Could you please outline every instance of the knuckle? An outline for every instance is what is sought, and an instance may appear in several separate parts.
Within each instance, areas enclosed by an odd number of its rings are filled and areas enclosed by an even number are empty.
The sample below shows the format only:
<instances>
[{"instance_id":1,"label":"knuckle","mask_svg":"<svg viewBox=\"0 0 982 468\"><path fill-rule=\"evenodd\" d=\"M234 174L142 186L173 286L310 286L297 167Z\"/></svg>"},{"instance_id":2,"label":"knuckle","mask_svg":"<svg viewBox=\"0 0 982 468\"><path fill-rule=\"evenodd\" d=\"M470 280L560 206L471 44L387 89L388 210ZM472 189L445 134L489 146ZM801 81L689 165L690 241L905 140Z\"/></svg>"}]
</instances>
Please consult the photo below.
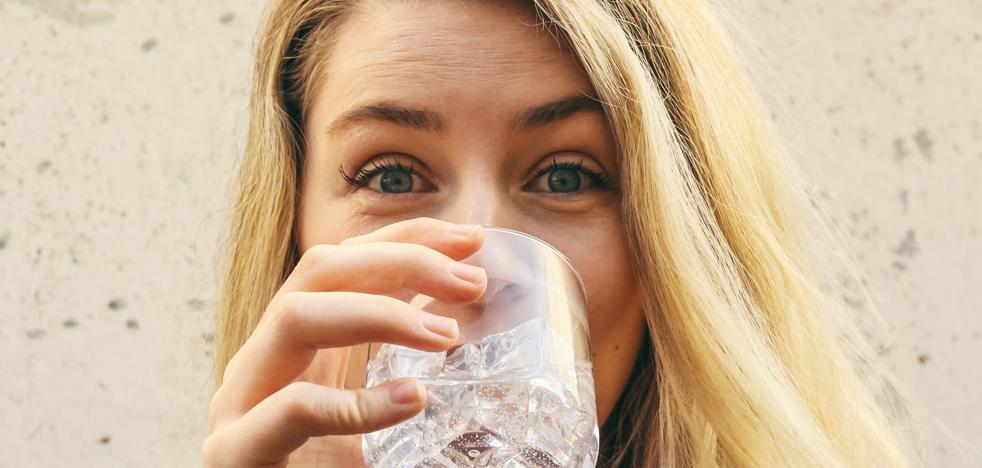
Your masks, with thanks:
<instances>
[{"instance_id":1,"label":"knuckle","mask_svg":"<svg viewBox=\"0 0 982 468\"><path fill-rule=\"evenodd\" d=\"M283 406L284 412L288 419L298 422L303 427L315 427L320 425L319 423L324 420L325 410L318 402L313 386L315 385L308 382L293 382L284 388L282 397L284 398Z\"/></svg>"},{"instance_id":2,"label":"knuckle","mask_svg":"<svg viewBox=\"0 0 982 468\"><path fill-rule=\"evenodd\" d=\"M403 266L392 271L393 279L398 287L405 288L421 282L429 283L444 276L453 260L440 252L426 246L418 244L401 244L395 248L393 263Z\"/></svg>"},{"instance_id":3,"label":"knuckle","mask_svg":"<svg viewBox=\"0 0 982 468\"><path fill-rule=\"evenodd\" d=\"M453 259L435 250L425 247L421 247L425 252L421 251L418 255L419 268L421 268L427 277L444 277L450 274L449 269L451 264L455 262Z\"/></svg>"},{"instance_id":4,"label":"knuckle","mask_svg":"<svg viewBox=\"0 0 982 468\"><path fill-rule=\"evenodd\" d=\"M355 394L352 405L353 409L357 415L359 427L364 427L366 424L366 418L370 413L370 394L365 389L359 389Z\"/></svg>"},{"instance_id":5,"label":"knuckle","mask_svg":"<svg viewBox=\"0 0 982 468\"><path fill-rule=\"evenodd\" d=\"M302 272L311 270L322 264L333 255L337 247L337 246L329 244L315 244L306 250L298 261L296 266L296 270Z\"/></svg>"},{"instance_id":6,"label":"knuckle","mask_svg":"<svg viewBox=\"0 0 982 468\"><path fill-rule=\"evenodd\" d=\"M368 414L365 394L364 390L356 390L354 394L353 398L348 399L346 404L341 405L336 409L338 424L342 427L347 428L351 431L354 431L365 426L366 416Z\"/></svg>"},{"instance_id":7,"label":"knuckle","mask_svg":"<svg viewBox=\"0 0 982 468\"><path fill-rule=\"evenodd\" d=\"M208 410L208 417L210 428L214 431L216 428L224 401L223 387L219 387L210 400Z\"/></svg>"},{"instance_id":8,"label":"knuckle","mask_svg":"<svg viewBox=\"0 0 982 468\"><path fill-rule=\"evenodd\" d=\"M285 389L285 396L284 411L287 417L308 432L307 436L319 436L331 434L342 434L359 432L364 427L366 418L368 405L362 396L363 390L355 391L353 397L345 397L339 398L333 393L322 392L318 385L307 382L294 382Z\"/></svg>"},{"instance_id":9,"label":"knuckle","mask_svg":"<svg viewBox=\"0 0 982 468\"><path fill-rule=\"evenodd\" d=\"M368 315L387 317L394 315L393 312L401 312L411 306L398 298L384 295L371 295L365 297L365 309Z\"/></svg>"},{"instance_id":10,"label":"knuckle","mask_svg":"<svg viewBox=\"0 0 982 468\"><path fill-rule=\"evenodd\" d=\"M338 421L336 420L337 406L332 398L324 394L317 392L312 392L308 410L322 432L335 432L333 429L338 425Z\"/></svg>"},{"instance_id":11,"label":"knuckle","mask_svg":"<svg viewBox=\"0 0 982 468\"><path fill-rule=\"evenodd\" d=\"M373 303L368 311L369 316L384 318L379 321L383 332L389 329L404 329L415 330L419 325L421 310L395 297L383 296L378 296L377 301Z\"/></svg>"},{"instance_id":12,"label":"knuckle","mask_svg":"<svg viewBox=\"0 0 982 468\"><path fill-rule=\"evenodd\" d=\"M306 390L303 382L294 382L284 387L281 393L283 412L289 419L304 420L310 415L305 404Z\"/></svg>"},{"instance_id":13,"label":"knuckle","mask_svg":"<svg viewBox=\"0 0 982 468\"><path fill-rule=\"evenodd\" d=\"M202 444L200 454L203 466L206 468L213 468L219 466L218 460L220 459L220 454L221 450L218 446L218 440L215 434L211 434L206 438Z\"/></svg>"},{"instance_id":14,"label":"knuckle","mask_svg":"<svg viewBox=\"0 0 982 468\"><path fill-rule=\"evenodd\" d=\"M416 262L422 264L426 264L438 262L450 261L449 257L446 256L434 249L424 245L408 243L406 244L402 244L402 254L404 255L407 262Z\"/></svg>"},{"instance_id":15,"label":"knuckle","mask_svg":"<svg viewBox=\"0 0 982 468\"><path fill-rule=\"evenodd\" d=\"M271 326L276 330L287 334L301 326L302 326L303 316L306 306L306 294L298 291L292 291L279 298L277 306L274 310L271 319Z\"/></svg>"},{"instance_id":16,"label":"knuckle","mask_svg":"<svg viewBox=\"0 0 982 468\"><path fill-rule=\"evenodd\" d=\"M225 367L222 378L222 383L228 380L237 374L241 366L241 362L242 358L240 352L236 352L229 360Z\"/></svg>"}]
</instances>

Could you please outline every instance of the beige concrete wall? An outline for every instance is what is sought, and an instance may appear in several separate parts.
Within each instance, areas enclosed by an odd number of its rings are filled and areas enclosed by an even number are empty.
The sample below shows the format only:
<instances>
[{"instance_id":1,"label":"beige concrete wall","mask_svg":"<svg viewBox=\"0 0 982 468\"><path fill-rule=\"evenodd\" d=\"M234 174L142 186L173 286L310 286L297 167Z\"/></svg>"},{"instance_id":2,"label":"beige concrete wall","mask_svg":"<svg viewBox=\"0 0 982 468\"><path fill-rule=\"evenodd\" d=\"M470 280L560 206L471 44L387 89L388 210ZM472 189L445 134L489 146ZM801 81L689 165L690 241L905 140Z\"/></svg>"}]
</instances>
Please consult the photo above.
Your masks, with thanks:
<instances>
[{"instance_id":1,"label":"beige concrete wall","mask_svg":"<svg viewBox=\"0 0 982 468\"><path fill-rule=\"evenodd\" d=\"M242 143L251 41L262 2L206 1L139 2L132 0L0 0L0 376L0 450L3 466L196 466L210 384L210 323L216 288L216 245L225 210L225 186ZM812 181L839 210L834 216L869 276L869 284L890 326L881 356L910 390L927 417L924 450L927 466L966 467L982 465L982 381L977 365L982 352L982 132L979 112L982 107L982 3L970 0L924 1L741 1L751 42L740 41L748 51L761 47L765 60L760 85ZM844 297L861 314L870 306L856 297Z\"/></svg>"}]
</instances>

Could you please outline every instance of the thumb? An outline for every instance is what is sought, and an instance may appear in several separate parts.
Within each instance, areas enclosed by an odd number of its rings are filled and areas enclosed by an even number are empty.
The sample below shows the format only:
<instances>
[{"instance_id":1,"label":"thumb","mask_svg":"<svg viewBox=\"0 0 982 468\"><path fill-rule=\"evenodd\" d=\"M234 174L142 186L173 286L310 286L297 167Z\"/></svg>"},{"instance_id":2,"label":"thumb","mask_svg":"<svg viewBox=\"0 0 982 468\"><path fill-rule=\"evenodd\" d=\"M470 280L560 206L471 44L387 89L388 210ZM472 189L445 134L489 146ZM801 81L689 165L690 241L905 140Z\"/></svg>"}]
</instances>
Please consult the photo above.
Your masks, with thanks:
<instances>
[{"instance_id":1,"label":"thumb","mask_svg":"<svg viewBox=\"0 0 982 468\"><path fill-rule=\"evenodd\" d=\"M314 419L312 426L323 429L310 436L357 434L372 432L391 426L410 418L423 409L426 401L426 390L416 378L406 377L366 389L345 390L322 387L325 391L320 402L315 402L311 414Z\"/></svg>"},{"instance_id":2,"label":"thumb","mask_svg":"<svg viewBox=\"0 0 982 468\"><path fill-rule=\"evenodd\" d=\"M265 399L240 418L208 437L201 448L207 466L244 466L277 464L285 460L311 437L358 434L375 431L407 419L418 413L425 405L425 389L416 378L401 378L372 388L348 390L322 386L308 382L294 382Z\"/></svg>"}]
</instances>

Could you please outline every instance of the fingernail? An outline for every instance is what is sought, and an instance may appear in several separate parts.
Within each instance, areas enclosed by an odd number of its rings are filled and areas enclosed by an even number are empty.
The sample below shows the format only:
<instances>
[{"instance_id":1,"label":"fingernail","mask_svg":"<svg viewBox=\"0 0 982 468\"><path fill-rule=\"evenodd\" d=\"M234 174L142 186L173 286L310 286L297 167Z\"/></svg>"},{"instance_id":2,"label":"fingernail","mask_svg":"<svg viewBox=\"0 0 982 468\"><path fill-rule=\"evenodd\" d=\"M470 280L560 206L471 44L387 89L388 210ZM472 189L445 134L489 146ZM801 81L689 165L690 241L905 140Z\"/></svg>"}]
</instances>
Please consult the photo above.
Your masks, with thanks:
<instances>
[{"instance_id":1,"label":"fingernail","mask_svg":"<svg viewBox=\"0 0 982 468\"><path fill-rule=\"evenodd\" d=\"M421 318L421 324L428 330L443 337L453 339L457 337L458 333L458 326L456 320L452 318L429 313L423 311Z\"/></svg>"},{"instance_id":2,"label":"fingernail","mask_svg":"<svg viewBox=\"0 0 982 468\"><path fill-rule=\"evenodd\" d=\"M396 404L405 404L414 403L420 400L424 390L418 380L413 379L401 383L392 388L389 393L390 400Z\"/></svg>"},{"instance_id":3,"label":"fingernail","mask_svg":"<svg viewBox=\"0 0 982 468\"><path fill-rule=\"evenodd\" d=\"M449 232L455 235L466 237L471 237L479 230L481 226L476 224L455 224L448 228Z\"/></svg>"},{"instance_id":4,"label":"fingernail","mask_svg":"<svg viewBox=\"0 0 982 468\"><path fill-rule=\"evenodd\" d=\"M450 268L451 273L455 276L465 281L472 283L479 283L483 278L485 274L484 269L473 265L458 262L454 262Z\"/></svg>"}]
</instances>

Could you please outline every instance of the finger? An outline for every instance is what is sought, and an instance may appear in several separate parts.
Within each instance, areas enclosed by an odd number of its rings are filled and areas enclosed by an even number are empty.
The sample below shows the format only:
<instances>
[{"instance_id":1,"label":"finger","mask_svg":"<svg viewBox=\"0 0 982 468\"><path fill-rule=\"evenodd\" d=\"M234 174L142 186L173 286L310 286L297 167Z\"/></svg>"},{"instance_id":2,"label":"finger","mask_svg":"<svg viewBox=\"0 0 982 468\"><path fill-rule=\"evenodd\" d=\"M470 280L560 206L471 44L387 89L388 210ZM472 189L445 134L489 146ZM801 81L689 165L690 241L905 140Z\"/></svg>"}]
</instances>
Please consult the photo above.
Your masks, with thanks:
<instances>
[{"instance_id":1,"label":"finger","mask_svg":"<svg viewBox=\"0 0 982 468\"><path fill-rule=\"evenodd\" d=\"M266 398L241 418L221 428L206 440L202 448L203 456L209 466L250 466L278 464L286 460L290 454L312 437L368 433L393 425L418 413L425 405L425 390L416 379L403 378L367 389L347 390L337 389L306 382L295 382Z\"/></svg>"},{"instance_id":2,"label":"finger","mask_svg":"<svg viewBox=\"0 0 982 468\"><path fill-rule=\"evenodd\" d=\"M418 244L390 242L375 242L371 243L341 245L320 244L307 249L279 291L277 295L295 291L352 291L376 294L390 294L408 289L451 303L469 302L478 298L486 286L486 275L483 268L459 262L435 250Z\"/></svg>"},{"instance_id":3,"label":"finger","mask_svg":"<svg viewBox=\"0 0 982 468\"><path fill-rule=\"evenodd\" d=\"M391 297L351 292L293 292L281 298L271 310L268 322L251 336L230 361L227 367L222 385L215 394L221 406L215 408L215 419L222 421L240 416L269 395L293 381L309 366L318 349L344 347L367 342L392 343L429 351L445 350L454 344L459 333L456 321L452 318L431 314Z\"/></svg>"},{"instance_id":4,"label":"finger","mask_svg":"<svg viewBox=\"0 0 982 468\"><path fill-rule=\"evenodd\" d=\"M451 258L458 260L468 257L479 249L484 237L483 230L480 225L472 224L457 224L432 218L421 217L392 223L367 234L349 238L343 241L341 245L375 242L392 242L415 243L429 247L444 254Z\"/></svg>"}]
</instances>

